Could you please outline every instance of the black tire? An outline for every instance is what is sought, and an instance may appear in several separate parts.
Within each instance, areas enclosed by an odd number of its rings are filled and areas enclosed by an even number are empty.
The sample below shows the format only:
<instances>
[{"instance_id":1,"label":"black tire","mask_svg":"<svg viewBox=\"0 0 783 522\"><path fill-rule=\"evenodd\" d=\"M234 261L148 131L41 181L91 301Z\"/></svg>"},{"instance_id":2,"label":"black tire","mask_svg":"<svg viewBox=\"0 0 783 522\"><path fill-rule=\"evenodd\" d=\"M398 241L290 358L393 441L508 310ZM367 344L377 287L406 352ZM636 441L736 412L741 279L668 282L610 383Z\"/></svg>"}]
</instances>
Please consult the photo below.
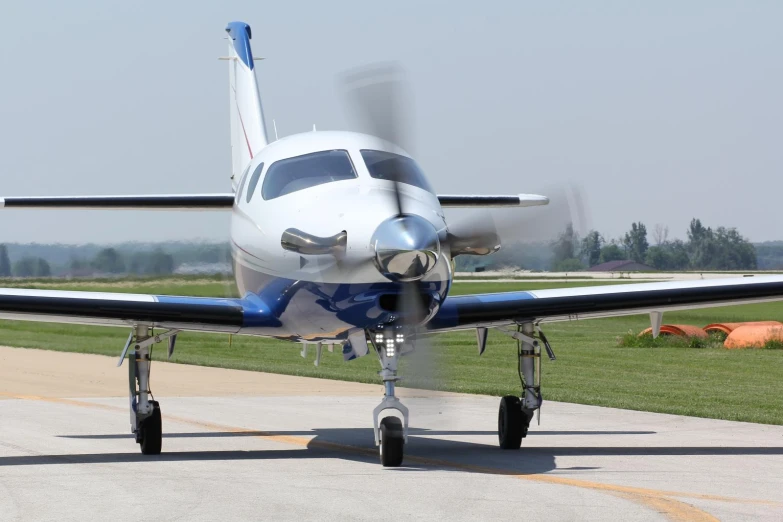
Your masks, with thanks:
<instances>
[{"instance_id":1,"label":"black tire","mask_svg":"<svg viewBox=\"0 0 783 522\"><path fill-rule=\"evenodd\" d=\"M523 438L527 435L529 420L527 414L522 411L520 398L513 396L506 396L501 399L499 408L498 421L498 434L499 444L502 449L519 449Z\"/></svg>"},{"instance_id":2,"label":"black tire","mask_svg":"<svg viewBox=\"0 0 783 522\"><path fill-rule=\"evenodd\" d=\"M398 467L402 464L404 452L404 442L402 421L395 417L386 417L380 421L380 456L381 464L385 467Z\"/></svg>"},{"instance_id":3,"label":"black tire","mask_svg":"<svg viewBox=\"0 0 783 522\"><path fill-rule=\"evenodd\" d=\"M150 401L153 406L153 411L151 415L142 421L139 429L141 437L140 446L142 454L147 455L157 455L161 453L162 445L162 424L160 407L157 401Z\"/></svg>"}]
</instances>

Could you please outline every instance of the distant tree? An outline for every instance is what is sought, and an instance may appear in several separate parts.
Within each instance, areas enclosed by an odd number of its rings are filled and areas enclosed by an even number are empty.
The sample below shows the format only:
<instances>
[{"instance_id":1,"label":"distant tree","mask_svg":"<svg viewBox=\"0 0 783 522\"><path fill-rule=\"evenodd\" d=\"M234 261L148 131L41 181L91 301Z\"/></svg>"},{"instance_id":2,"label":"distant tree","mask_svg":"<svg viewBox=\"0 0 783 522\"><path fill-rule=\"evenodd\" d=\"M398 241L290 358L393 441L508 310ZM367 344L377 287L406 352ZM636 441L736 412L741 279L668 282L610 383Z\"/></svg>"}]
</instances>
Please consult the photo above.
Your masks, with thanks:
<instances>
[{"instance_id":1,"label":"distant tree","mask_svg":"<svg viewBox=\"0 0 783 522\"><path fill-rule=\"evenodd\" d=\"M92 275L94 272L90 262L82 258L72 258L68 264L68 268L67 273L72 276L83 277Z\"/></svg>"},{"instance_id":2,"label":"distant tree","mask_svg":"<svg viewBox=\"0 0 783 522\"><path fill-rule=\"evenodd\" d=\"M581 241L580 254L581 259L585 261L588 266L594 266L600 262L602 247L604 240L600 233L592 229Z\"/></svg>"},{"instance_id":3,"label":"distant tree","mask_svg":"<svg viewBox=\"0 0 783 522\"><path fill-rule=\"evenodd\" d=\"M669 229L668 227L661 224L656 224L653 231L653 239L656 245L660 246L668 241Z\"/></svg>"},{"instance_id":4,"label":"distant tree","mask_svg":"<svg viewBox=\"0 0 783 522\"><path fill-rule=\"evenodd\" d=\"M695 218L691 221L688 231L688 240L687 249L690 261L690 268L696 270L736 270L755 269L759 266L755 247L734 228L719 227L715 230L702 224L700 220Z\"/></svg>"},{"instance_id":5,"label":"distant tree","mask_svg":"<svg viewBox=\"0 0 783 522\"><path fill-rule=\"evenodd\" d=\"M36 262L35 273L35 277L51 277L51 268L49 264L45 259L41 258L37 258Z\"/></svg>"},{"instance_id":6,"label":"distant tree","mask_svg":"<svg viewBox=\"0 0 783 522\"><path fill-rule=\"evenodd\" d=\"M0 277L10 277L12 274L12 269L6 246L4 244L0 246Z\"/></svg>"},{"instance_id":7,"label":"distant tree","mask_svg":"<svg viewBox=\"0 0 783 522\"><path fill-rule=\"evenodd\" d=\"M687 270L690 263L686 246L681 240L676 240L671 242L667 241L659 245L651 246L647 252L645 263L659 270L673 271L678 270Z\"/></svg>"},{"instance_id":8,"label":"distant tree","mask_svg":"<svg viewBox=\"0 0 783 522\"><path fill-rule=\"evenodd\" d=\"M624 260L628 258L622 248L615 243L609 243L602 247L600 251L600 256L599 260L601 264L602 263L619 260Z\"/></svg>"},{"instance_id":9,"label":"distant tree","mask_svg":"<svg viewBox=\"0 0 783 522\"><path fill-rule=\"evenodd\" d=\"M159 246L153 252L145 251L136 252L131 255L128 267L128 272L133 274L144 275L164 275L173 273L175 264L173 256L163 251Z\"/></svg>"},{"instance_id":10,"label":"distant tree","mask_svg":"<svg viewBox=\"0 0 783 522\"><path fill-rule=\"evenodd\" d=\"M623 240L623 244L626 250L628 257L633 260L640 263L644 263L647 251L649 247L647 239L647 231L645 225L640 222L636 223L633 223L630 231L626 233Z\"/></svg>"},{"instance_id":11,"label":"distant tree","mask_svg":"<svg viewBox=\"0 0 783 522\"><path fill-rule=\"evenodd\" d=\"M121 254L115 248L105 248L97 253L91 264L94 269L99 272L113 274L123 273L125 270L125 264Z\"/></svg>"},{"instance_id":12,"label":"distant tree","mask_svg":"<svg viewBox=\"0 0 783 522\"><path fill-rule=\"evenodd\" d=\"M164 252L162 249L158 248L149 255L147 261L147 269L145 273L155 275L165 275L173 273L174 269L174 261L172 256Z\"/></svg>"},{"instance_id":13,"label":"distant tree","mask_svg":"<svg viewBox=\"0 0 783 522\"><path fill-rule=\"evenodd\" d=\"M735 228L718 227L715 232L715 241L717 245L717 253L718 257L714 260L714 264L721 270L740 270L747 269L751 270L757 268L757 257L755 249L753 245L739 234Z\"/></svg>"},{"instance_id":14,"label":"distant tree","mask_svg":"<svg viewBox=\"0 0 783 522\"><path fill-rule=\"evenodd\" d=\"M765 270L778 270L783 269L783 242L765 242L763 243L755 244L754 247L757 253L757 263L758 269Z\"/></svg>"},{"instance_id":15,"label":"distant tree","mask_svg":"<svg viewBox=\"0 0 783 522\"><path fill-rule=\"evenodd\" d=\"M574 258L569 258L555 263L552 267L552 271L557 272L569 272L582 271L585 267L581 260Z\"/></svg>"},{"instance_id":16,"label":"distant tree","mask_svg":"<svg viewBox=\"0 0 783 522\"><path fill-rule=\"evenodd\" d=\"M13 274L17 277L47 277L51 276L51 270L47 261L39 257L25 257L13 264Z\"/></svg>"}]
</instances>

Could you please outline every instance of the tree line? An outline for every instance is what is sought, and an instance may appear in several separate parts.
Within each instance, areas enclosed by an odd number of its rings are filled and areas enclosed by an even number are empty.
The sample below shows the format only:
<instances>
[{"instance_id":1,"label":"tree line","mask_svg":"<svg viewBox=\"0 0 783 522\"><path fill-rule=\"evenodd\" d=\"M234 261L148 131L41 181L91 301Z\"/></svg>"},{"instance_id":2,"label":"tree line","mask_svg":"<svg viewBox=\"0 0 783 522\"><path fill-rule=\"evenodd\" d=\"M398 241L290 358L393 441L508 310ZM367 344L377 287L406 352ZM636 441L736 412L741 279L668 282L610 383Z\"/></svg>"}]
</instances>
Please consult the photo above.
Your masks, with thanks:
<instances>
[{"instance_id":1,"label":"tree line","mask_svg":"<svg viewBox=\"0 0 783 522\"><path fill-rule=\"evenodd\" d=\"M686 240L669 240L669 228L657 224L652 233L653 244L649 243L647 226L641 222L632 223L630 228L621 238L608 241L597 231L593 230L580 239L570 225L553 244L553 271L574 271L616 260L630 260L664 271L707 270L754 270L758 268L756 248L734 228L718 227L714 229L703 225L700 219L693 218L687 230Z\"/></svg>"},{"instance_id":2,"label":"tree line","mask_svg":"<svg viewBox=\"0 0 783 522\"><path fill-rule=\"evenodd\" d=\"M229 264L230 250L226 244L177 244L169 251L165 251L161 246L128 244L116 247L104 247L96 249L92 244L79 250L69 246L48 245L11 245L16 251L16 260L12 262L8 246L0 243L0 277L49 277L53 276L76 277L135 275L155 276L172 274L181 265ZM70 254L70 259L62 260L62 252L65 248ZM89 255L73 255L73 251ZM60 263L53 264L52 260L56 260Z\"/></svg>"},{"instance_id":3,"label":"tree line","mask_svg":"<svg viewBox=\"0 0 783 522\"><path fill-rule=\"evenodd\" d=\"M705 226L700 219L693 218L686 232L686 240L670 239L668 226L656 225L649 234L645 224L641 222L632 223L630 229L619 238L609 239L598 231L592 229L583 238L568 224L553 242L523 243L506 245L497 253L487 257L461 256L456 259L456 271L474 271L477 267L489 270L507 267L518 267L530 270L567 272L579 271L610 261L631 260L661 271L718 270L744 270L783 268L783 242L760 247L767 257L761 257L754 246L734 228L720 227L714 228Z\"/></svg>"}]
</instances>

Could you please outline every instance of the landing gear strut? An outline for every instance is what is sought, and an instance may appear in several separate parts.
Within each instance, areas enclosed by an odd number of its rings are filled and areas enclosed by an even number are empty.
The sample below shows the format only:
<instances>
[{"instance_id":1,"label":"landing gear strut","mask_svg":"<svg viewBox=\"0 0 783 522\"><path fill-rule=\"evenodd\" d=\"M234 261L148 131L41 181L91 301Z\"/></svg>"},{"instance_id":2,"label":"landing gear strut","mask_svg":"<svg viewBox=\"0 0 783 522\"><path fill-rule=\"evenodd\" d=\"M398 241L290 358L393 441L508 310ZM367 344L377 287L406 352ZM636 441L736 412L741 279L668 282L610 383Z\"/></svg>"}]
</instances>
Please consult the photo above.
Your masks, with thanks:
<instances>
[{"instance_id":1,"label":"landing gear strut","mask_svg":"<svg viewBox=\"0 0 783 522\"><path fill-rule=\"evenodd\" d=\"M161 453L162 443L162 431L161 410L158 402L149 398L152 397L149 384L151 361L149 347L157 341L149 335L149 328L145 326L135 326L132 334L133 338L133 349L130 353L129 370L130 414L131 430L135 435L136 441L140 446L141 452L146 455L156 455Z\"/></svg>"},{"instance_id":2,"label":"landing gear strut","mask_svg":"<svg viewBox=\"0 0 783 522\"><path fill-rule=\"evenodd\" d=\"M540 410L542 401L540 377L541 373L541 349L537 340L533 337L535 330L533 323L522 323L512 335L517 341L518 372L522 387L522 397L506 396L501 399L498 417L498 434L499 444L502 449L520 449L522 439L526 437L530 423L535 412ZM555 358L552 353L550 357Z\"/></svg>"},{"instance_id":3,"label":"landing gear strut","mask_svg":"<svg viewBox=\"0 0 783 522\"><path fill-rule=\"evenodd\" d=\"M383 467L397 467L402 464L404 453L404 444L407 443L408 435L409 411L395 395L395 384L398 379L397 372L397 365L404 339L403 335L393 328L385 330L379 330L370 334L370 339L378 354L382 369L379 373L384 383L384 397L380 404L373 410L373 422L375 442L380 450L380 459ZM402 422L397 416L386 416L379 422L380 414L387 410L395 410L403 417Z\"/></svg>"}]
</instances>

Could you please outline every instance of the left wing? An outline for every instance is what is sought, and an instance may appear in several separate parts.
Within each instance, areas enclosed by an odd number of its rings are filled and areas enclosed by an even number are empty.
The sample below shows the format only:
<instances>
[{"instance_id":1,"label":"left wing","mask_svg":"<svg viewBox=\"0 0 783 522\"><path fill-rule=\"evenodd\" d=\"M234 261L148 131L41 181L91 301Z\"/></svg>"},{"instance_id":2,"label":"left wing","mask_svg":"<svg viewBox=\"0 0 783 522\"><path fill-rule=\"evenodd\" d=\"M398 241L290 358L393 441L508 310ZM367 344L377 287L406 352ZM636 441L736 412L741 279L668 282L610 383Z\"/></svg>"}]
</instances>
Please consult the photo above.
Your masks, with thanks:
<instances>
[{"instance_id":1,"label":"left wing","mask_svg":"<svg viewBox=\"0 0 783 522\"><path fill-rule=\"evenodd\" d=\"M564 321L712 307L729 305L776 301L783 301L783 275L748 277L691 281L628 284L470 295L447 297L437 314L428 325L429 330L438 331L462 329L480 326L507 325L517 322L543 322Z\"/></svg>"},{"instance_id":2,"label":"left wing","mask_svg":"<svg viewBox=\"0 0 783 522\"><path fill-rule=\"evenodd\" d=\"M227 298L213 298L94 292L14 289L0 289L0 319L6 319L96 325L119 326L145 325L153 327L181 330L232 333L239 332L242 328L262 326L275 327L281 325L272 311L259 300Z\"/></svg>"}]
</instances>

